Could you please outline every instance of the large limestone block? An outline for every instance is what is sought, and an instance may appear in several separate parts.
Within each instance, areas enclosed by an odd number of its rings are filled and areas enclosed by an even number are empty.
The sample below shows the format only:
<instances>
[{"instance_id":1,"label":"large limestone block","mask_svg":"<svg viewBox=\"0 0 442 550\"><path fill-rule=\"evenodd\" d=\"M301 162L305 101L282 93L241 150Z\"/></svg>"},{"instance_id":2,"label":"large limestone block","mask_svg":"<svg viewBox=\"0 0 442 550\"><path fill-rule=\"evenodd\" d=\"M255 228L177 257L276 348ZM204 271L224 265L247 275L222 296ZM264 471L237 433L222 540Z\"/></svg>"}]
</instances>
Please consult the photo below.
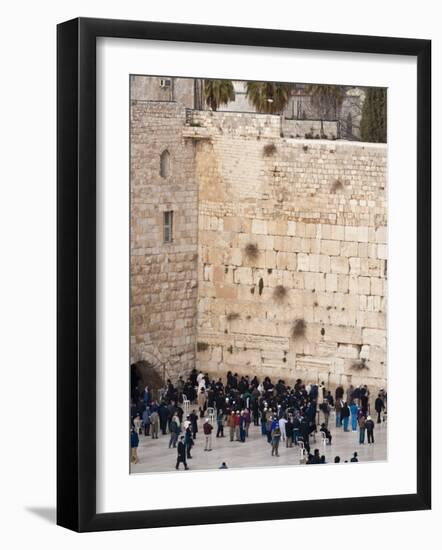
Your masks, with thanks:
<instances>
[{"instance_id":1,"label":"large limestone block","mask_svg":"<svg viewBox=\"0 0 442 550\"><path fill-rule=\"evenodd\" d=\"M377 248L377 257L384 260L388 259L388 250L387 245L383 244L379 244Z\"/></svg>"},{"instance_id":2,"label":"large limestone block","mask_svg":"<svg viewBox=\"0 0 442 550\"><path fill-rule=\"evenodd\" d=\"M253 278L252 269L249 267L239 267L235 270L234 277L234 282L238 284L244 284L249 285L253 284Z\"/></svg>"},{"instance_id":3,"label":"large limestone block","mask_svg":"<svg viewBox=\"0 0 442 550\"><path fill-rule=\"evenodd\" d=\"M337 286L338 284L338 275L336 274L335 274L330 273L326 274L326 291L329 292L336 292L338 288Z\"/></svg>"},{"instance_id":4,"label":"large limestone block","mask_svg":"<svg viewBox=\"0 0 442 550\"><path fill-rule=\"evenodd\" d=\"M370 282L371 280L371 286L370 284L371 291L371 295L382 296L383 296L384 292L384 280L381 278L371 277Z\"/></svg>"},{"instance_id":5,"label":"large limestone block","mask_svg":"<svg viewBox=\"0 0 442 550\"><path fill-rule=\"evenodd\" d=\"M358 293L361 295L370 295L370 278L368 277L358 277Z\"/></svg>"},{"instance_id":6,"label":"large limestone block","mask_svg":"<svg viewBox=\"0 0 442 550\"><path fill-rule=\"evenodd\" d=\"M382 330L369 328L364 328L362 331L362 343L371 345L379 347L385 350L386 348L386 330Z\"/></svg>"},{"instance_id":7,"label":"large limestone block","mask_svg":"<svg viewBox=\"0 0 442 550\"><path fill-rule=\"evenodd\" d=\"M360 327L329 326L325 328L324 341L328 342L332 342L352 344L362 344L362 335Z\"/></svg>"},{"instance_id":8,"label":"large limestone block","mask_svg":"<svg viewBox=\"0 0 442 550\"><path fill-rule=\"evenodd\" d=\"M321 240L321 253L330 256L339 256L341 253L341 245L340 241L332 240Z\"/></svg>"},{"instance_id":9,"label":"large limestone block","mask_svg":"<svg viewBox=\"0 0 442 550\"><path fill-rule=\"evenodd\" d=\"M309 271L309 255L304 253L299 253L297 256L298 271Z\"/></svg>"},{"instance_id":10,"label":"large limestone block","mask_svg":"<svg viewBox=\"0 0 442 550\"><path fill-rule=\"evenodd\" d=\"M332 257L330 260L330 268L332 273L336 273L347 274L349 270L349 263L347 258L343 257Z\"/></svg>"},{"instance_id":11,"label":"large limestone block","mask_svg":"<svg viewBox=\"0 0 442 550\"><path fill-rule=\"evenodd\" d=\"M252 233L255 234L267 235L268 233L267 220L257 219L253 219L252 222Z\"/></svg>"}]
</instances>

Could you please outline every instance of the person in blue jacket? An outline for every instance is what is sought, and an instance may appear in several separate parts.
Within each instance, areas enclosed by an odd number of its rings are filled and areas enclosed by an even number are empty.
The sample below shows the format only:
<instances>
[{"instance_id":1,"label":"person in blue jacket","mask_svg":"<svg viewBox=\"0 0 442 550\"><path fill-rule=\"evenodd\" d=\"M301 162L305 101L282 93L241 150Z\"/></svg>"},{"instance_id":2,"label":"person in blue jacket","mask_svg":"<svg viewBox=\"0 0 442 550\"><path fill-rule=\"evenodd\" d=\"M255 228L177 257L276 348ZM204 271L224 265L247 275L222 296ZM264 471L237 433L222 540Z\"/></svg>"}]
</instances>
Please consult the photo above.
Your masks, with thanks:
<instances>
[{"instance_id":1,"label":"person in blue jacket","mask_svg":"<svg viewBox=\"0 0 442 550\"><path fill-rule=\"evenodd\" d=\"M358 417L357 419L358 413L358 407L355 402L353 400L350 406L351 416L351 423L352 431L357 431L358 423Z\"/></svg>"},{"instance_id":2,"label":"person in blue jacket","mask_svg":"<svg viewBox=\"0 0 442 550\"><path fill-rule=\"evenodd\" d=\"M139 462L137 454L137 451L139 443L139 438L134 428L131 428L130 436L131 452L131 462L135 464Z\"/></svg>"}]
</instances>

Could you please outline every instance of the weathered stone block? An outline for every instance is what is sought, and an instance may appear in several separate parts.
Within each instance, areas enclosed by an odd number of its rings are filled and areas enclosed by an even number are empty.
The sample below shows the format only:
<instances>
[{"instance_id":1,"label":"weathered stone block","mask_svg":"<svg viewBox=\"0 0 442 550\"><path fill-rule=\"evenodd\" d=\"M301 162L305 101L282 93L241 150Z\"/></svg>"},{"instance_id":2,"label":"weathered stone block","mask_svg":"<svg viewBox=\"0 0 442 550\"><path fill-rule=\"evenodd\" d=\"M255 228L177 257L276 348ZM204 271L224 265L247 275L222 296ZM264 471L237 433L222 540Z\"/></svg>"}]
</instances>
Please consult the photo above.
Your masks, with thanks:
<instances>
[{"instance_id":1,"label":"weathered stone block","mask_svg":"<svg viewBox=\"0 0 442 550\"><path fill-rule=\"evenodd\" d=\"M252 224L252 233L255 234L267 235L268 233L267 222L266 220L258 219L253 219Z\"/></svg>"},{"instance_id":2,"label":"weathered stone block","mask_svg":"<svg viewBox=\"0 0 442 550\"><path fill-rule=\"evenodd\" d=\"M386 330L381 330L369 328L363 328L362 331L362 343L380 347L385 350L386 348Z\"/></svg>"},{"instance_id":3,"label":"weathered stone block","mask_svg":"<svg viewBox=\"0 0 442 550\"><path fill-rule=\"evenodd\" d=\"M326 255L333 256L339 256L340 254L341 245L340 241L332 240L322 240L321 243L321 253Z\"/></svg>"},{"instance_id":4,"label":"weathered stone block","mask_svg":"<svg viewBox=\"0 0 442 550\"><path fill-rule=\"evenodd\" d=\"M344 257L333 257L331 258L331 262L330 269L331 267L331 272L336 273L338 273L347 274L349 270L349 266L348 259Z\"/></svg>"}]
</instances>

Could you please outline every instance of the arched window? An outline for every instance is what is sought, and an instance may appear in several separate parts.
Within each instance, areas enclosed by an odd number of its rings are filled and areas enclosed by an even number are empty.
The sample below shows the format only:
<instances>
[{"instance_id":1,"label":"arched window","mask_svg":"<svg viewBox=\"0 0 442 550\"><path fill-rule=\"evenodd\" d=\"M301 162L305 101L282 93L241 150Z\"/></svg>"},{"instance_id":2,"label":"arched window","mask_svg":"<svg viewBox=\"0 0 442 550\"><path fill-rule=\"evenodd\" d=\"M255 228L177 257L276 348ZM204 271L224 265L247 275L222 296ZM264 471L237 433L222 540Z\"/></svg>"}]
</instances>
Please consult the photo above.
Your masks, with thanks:
<instances>
[{"instance_id":1,"label":"arched window","mask_svg":"<svg viewBox=\"0 0 442 550\"><path fill-rule=\"evenodd\" d=\"M170 172L170 154L167 149L161 153L160 158L160 175L165 178L169 176Z\"/></svg>"}]
</instances>

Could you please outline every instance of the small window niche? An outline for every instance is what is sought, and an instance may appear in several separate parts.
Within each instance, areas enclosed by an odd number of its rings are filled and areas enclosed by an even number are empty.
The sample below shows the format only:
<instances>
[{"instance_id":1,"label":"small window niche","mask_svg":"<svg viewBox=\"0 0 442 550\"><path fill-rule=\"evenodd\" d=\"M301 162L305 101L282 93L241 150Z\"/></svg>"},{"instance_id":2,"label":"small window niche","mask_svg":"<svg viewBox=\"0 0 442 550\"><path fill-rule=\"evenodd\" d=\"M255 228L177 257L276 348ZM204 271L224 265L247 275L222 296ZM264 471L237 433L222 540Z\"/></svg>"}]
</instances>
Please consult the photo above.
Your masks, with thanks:
<instances>
[{"instance_id":1,"label":"small window niche","mask_svg":"<svg viewBox=\"0 0 442 550\"><path fill-rule=\"evenodd\" d=\"M171 243L173 240L173 211L165 211L163 214L163 237L164 243Z\"/></svg>"},{"instance_id":2,"label":"small window niche","mask_svg":"<svg viewBox=\"0 0 442 550\"><path fill-rule=\"evenodd\" d=\"M170 175L170 154L168 150L166 149L161 153L160 158L160 173L161 177L166 178Z\"/></svg>"}]
</instances>

